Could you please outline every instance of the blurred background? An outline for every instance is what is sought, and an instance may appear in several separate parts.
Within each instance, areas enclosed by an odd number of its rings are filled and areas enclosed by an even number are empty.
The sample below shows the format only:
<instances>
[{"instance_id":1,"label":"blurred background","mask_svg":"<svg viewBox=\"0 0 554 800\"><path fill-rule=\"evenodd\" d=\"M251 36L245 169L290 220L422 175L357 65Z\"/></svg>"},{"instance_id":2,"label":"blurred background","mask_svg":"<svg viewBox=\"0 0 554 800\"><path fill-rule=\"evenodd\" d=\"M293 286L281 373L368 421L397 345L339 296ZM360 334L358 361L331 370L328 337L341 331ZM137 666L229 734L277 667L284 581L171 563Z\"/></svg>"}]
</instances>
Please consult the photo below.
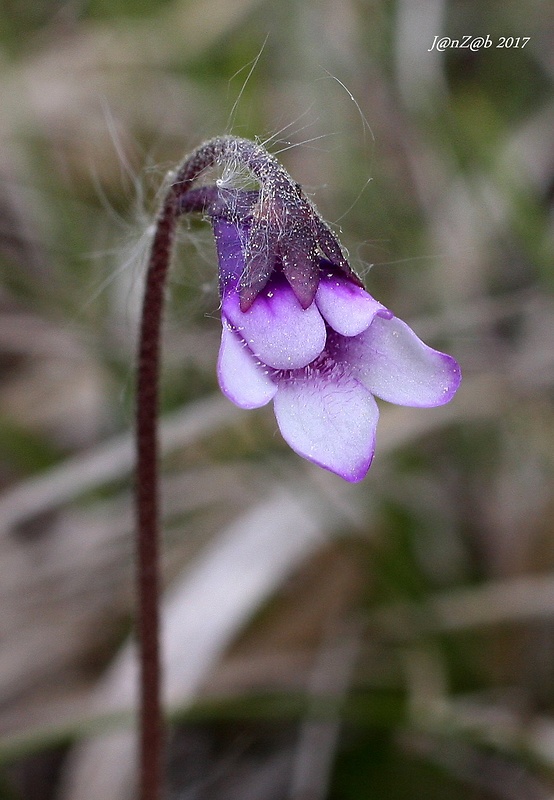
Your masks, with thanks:
<instances>
[{"instance_id":1,"label":"blurred background","mask_svg":"<svg viewBox=\"0 0 554 800\"><path fill-rule=\"evenodd\" d=\"M363 483L351 486L290 453L278 433L271 407L245 413L220 396L215 377L219 332L215 250L205 221L183 221L168 293L162 404L166 692L173 723L168 767L170 799L337 800L427 798L554 798L554 332L552 299L554 235L554 16L552 4L538 0L479 3L474 0L88 0L0 0L0 800L122 800L133 796L133 598L132 439L136 334L145 256L164 174L209 136L230 133L265 141L336 229L370 292L409 323L426 342L457 356L465 378L452 404L432 411L382 405L375 463ZM436 37L491 37L489 48L431 48Z\"/></svg>"}]
</instances>

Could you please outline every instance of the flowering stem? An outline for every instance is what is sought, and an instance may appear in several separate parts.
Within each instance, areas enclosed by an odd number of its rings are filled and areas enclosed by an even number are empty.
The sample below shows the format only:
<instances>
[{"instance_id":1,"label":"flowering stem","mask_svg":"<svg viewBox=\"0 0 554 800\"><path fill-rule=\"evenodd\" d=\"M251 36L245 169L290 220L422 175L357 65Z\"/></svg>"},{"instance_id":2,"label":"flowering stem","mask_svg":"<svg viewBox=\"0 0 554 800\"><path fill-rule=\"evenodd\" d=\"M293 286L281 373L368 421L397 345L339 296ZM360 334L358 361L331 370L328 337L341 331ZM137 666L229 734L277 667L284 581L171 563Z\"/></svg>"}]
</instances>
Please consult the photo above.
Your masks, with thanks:
<instances>
[{"instance_id":1,"label":"flowering stem","mask_svg":"<svg viewBox=\"0 0 554 800\"><path fill-rule=\"evenodd\" d=\"M462 379L457 361L424 345L410 329L366 293L359 278L353 272L337 238L299 186L261 145L231 136L212 139L192 153L172 177L157 219L147 272L140 332L137 384L137 483L136 488L138 624L140 671L140 800L161 800L165 733L162 713L159 608L159 541L157 424L161 329L165 283L170 265L177 221L181 214L205 211L212 221L220 263L220 285L224 326L218 373L221 388L234 403L245 408L258 407L274 398L277 420L284 437L299 454L352 482L364 478L373 456L378 410L373 394L404 406L433 407L449 402ZM233 189L218 180L215 186L192 187L204 171L215 165L245 168L259 185L259 190ZM248 313L263 290L262 301Z\"/></svg>"},{"instance_id":2,"label":"flowering stem","mask_svg":"<svg viewBox=\"0 0 554 800\"><path fill-rule=\"evenodd\" d=\"M137 547L138 627L140 671L140 735L139 754L140 772L139 783L141 800L159 800L161 793L163 734L161 703L161 685L159 617L158 467L157 423L159 360L159 345L163 300L163 290L170 259L175 225L174 202L166 202L159 217L146 279L140 335L137 384L137 470L136 479Z\"/></svg>"},{"instance_id":3,"label":"flowering stem","mask_svg":"<svg viewBox=\"0 0 554 800\"><path fill-rule=\"evenodd\" d=\"M205 145L186 160L169 189L158 217L146 276L138 352L136 430L137 455L136 482L137 554L138 628L140 682L139 800L160 800L162 793L162 759L165 736L161 700L162 681L160 649L159 572L158 451L157 428L160 358L160 339L165 283L171 259L177 219L181 213L202 210L210 194L203 189L191 193L191 200L183 202L183 198L201 172L214 162L213 148Z\"/></svg>"},{"instance_id":4,"label":"flowering stem","mask_svg":"<svg viewBox=\"0 0 554 800\"><path fill-rule=\"evenodd\" d=\"M138 627L140 674L140 800L160 800L162 793L162 757L165 738L161 699L161 675L159 608L159 541L157 424L161 329L165 284L171 260L177 220L181 214L208 210L224 213L225 203L217 186L192 187L203 172L216 164L243 165L260 185L258 216L271 220L275 231L279 232L290 208L297 208L302 232L307 225L313 238L315 229L322 250L350 275L350 270L338 242L307 199L276 159L258 144L241 138L228 136L211 139L188 156L173 177L157 219L146 277L142 313L138 356L136 428L137 456L136 488ZM241 289L241 305L246 310L266 283L274 263L259 245L249 256L256 267L246 270ZM306 285L310 293L304 307L312 302L316 286L307 274ZM263 241L267 231L263 225L259 232ZM287 259L283 258L285 273L288 267Z\"/></svg>"}]
</instances>

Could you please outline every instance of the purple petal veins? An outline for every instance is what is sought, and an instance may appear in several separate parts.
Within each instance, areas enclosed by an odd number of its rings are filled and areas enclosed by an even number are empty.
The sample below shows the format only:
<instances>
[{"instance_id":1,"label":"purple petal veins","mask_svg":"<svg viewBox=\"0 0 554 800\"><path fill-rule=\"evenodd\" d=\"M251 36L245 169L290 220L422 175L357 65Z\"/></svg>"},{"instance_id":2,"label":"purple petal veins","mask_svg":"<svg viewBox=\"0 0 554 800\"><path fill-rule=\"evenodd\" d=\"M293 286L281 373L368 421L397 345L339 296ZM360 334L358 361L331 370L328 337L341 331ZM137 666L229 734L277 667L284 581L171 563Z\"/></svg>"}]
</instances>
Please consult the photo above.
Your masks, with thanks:
<instances>
[{"instance_id":1,"label":"purple petal veins","mask_svg":"<svg viewBox=\"0 0 554 800\"><path fill-rule=\"evenodd\" d=\"M326 341L326 330L324 321L315 304L304 310L289 285L284 282L270 281L246 312L241 312L238 292L229 292L223 301L222 313L245 341L254 355L267 365L277 369L295 369L306 366L322 352Z\"/></svg>"},{"instance_id":2,"label":"purple petal veins","mask_svg":"<svg viewBox=\"0 0 554 800\"><path fill-rule=\"evenodd\" d=\"M257 408L273 400L276 418L284 440L300 455L354 483L364 478L373 458L379 412L374 396L400 405L430 407L446 404L456 393L461 380L460 367L452 357L426 346L409 327L363 290L331 234L324 227L318 248L335 263L319 255L305 232L306 252L299 250L303 220L280 241L273 234L267 240L267 252L260 252L259 241L254 249L259 253L252 259L251 215L258 194L253 192L240 200L240 215L222 202L211 215L219 258L223 332L218 363L218 379L223 393L241 408ZM259 275L247 273L246 258L251 258L250 269L255 271L259 262Z\"/></svg>"},{"instance_id":3,"label":"purple petal veins","mask_svg":"<svg viewBox=\"0 0 554 800\"><path fill-rule=\"evenodd\" d=\"M350 373L326 357L320 363L279 378L279 388L274 401L274 408L277 421L284 439L298 454L315 463L338 474L346 480L352 482L361 480L369 469L374 453L375 435L379 412L375 401L372 396Z\"/></svg>"},{"instance_id":4,"label":"purple petal veins","mask_svg":"<svg viewBox=\"0 0 554 800\"><path fill-rule=\"evenodd\" d=\"M316 303L321 313L332 329L344 336L355 336L368 328L376 314L390 318L394 316L363 289L342 276L328 271L321 278L316 295Z\"/></svg>"},{"instance_id":5,"label":"purple petal veins","mask_svg":"<svg viewBox=\"0 0 554 800\"><path fill-rule=\"evenodd\" d=\"M328 346L335 359L341 363L349 364L357 378L374 394L380 398L399 405L425 407L439 406L450 401L459 387L461 376L459 365L452 357L431 348L424 344L406 323L397 318L386 319L376 315L370 326L358 336L347 338L331 334Z\"/></svg>"}]
</instances>

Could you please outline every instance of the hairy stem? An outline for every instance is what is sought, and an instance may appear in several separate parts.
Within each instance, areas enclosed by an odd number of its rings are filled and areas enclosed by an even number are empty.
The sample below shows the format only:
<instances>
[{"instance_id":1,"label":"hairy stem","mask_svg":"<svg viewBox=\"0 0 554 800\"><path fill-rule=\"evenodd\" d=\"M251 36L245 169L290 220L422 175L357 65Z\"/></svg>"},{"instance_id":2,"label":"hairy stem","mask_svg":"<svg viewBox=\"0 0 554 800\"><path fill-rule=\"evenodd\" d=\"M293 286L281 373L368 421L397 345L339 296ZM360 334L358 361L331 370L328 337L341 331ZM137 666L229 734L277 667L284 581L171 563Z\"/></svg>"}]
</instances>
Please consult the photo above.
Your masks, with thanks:
<instances>
[{"instance_id":1,"label":"hairy stem","mask_svg":"<svg viewBox=\"0 0 554 800\"><path fill-rule=\"evenodd\" d=\"M136 428L137 458L136 480L138 628L140 679L139 800L161 800L163 789L163 755L165 736L161 696L162 681L160 648L158 450L157 427L160 361L160 344L165 284L171 260L177 218L182 211L197 211L202 209L206 201L203 193L179 209L179 203L203 167L194 153L185 163L186 180L173 183L169 189L158 217L146 276L138 351ZM196 162L196 169L189 168L191 161Z\"/></svg>"},{"instance_id":2,"label":"hairy stem","mask_svg":"<svg viewBox=\"0 0 554 800\"><path fill-rule=\"evenodd\" d=\"M146 276L138 353L136 434L137 440L137 461L136 484L138 628L140 672L140 693L139 800L161 800L163 779L163 754L165 737L161 696L162 677L160 652L158 455L157 432L161 329L166 279L171 260L177 220L181 214L220 208L219 190L215 186L192 189L193 185L204 171L217 164L243 165L260 184L260 199L274 198L308 205L307 199L299 195L299 188L278 163L262 146L248 140L228 136L213 139L202 145L187 158L173 176L158 217ZM253 284L244 288L254 298L259 288ZM331 252L335 242L330 231L324 229L332 244L325 247Z\"/></svg>"},{"instance_id":3,"label":"hairy stem","mask_svg":"<svg viewBox=\"0 0 554 800\"><path fill-rule=\"evenodd\" d=\"M138 630L140 670L140 691L139 796L141 800L159 800L162 795L162 758L164 738L161 703L161 683L159 613L159 563L158 466L157 423L160 349L160 335L165 281L170 261L176 221L174 193L170 193L159 216L146 279L140 335L137 383L137 466L136 479Z\"/></svg>"}]
</instances>

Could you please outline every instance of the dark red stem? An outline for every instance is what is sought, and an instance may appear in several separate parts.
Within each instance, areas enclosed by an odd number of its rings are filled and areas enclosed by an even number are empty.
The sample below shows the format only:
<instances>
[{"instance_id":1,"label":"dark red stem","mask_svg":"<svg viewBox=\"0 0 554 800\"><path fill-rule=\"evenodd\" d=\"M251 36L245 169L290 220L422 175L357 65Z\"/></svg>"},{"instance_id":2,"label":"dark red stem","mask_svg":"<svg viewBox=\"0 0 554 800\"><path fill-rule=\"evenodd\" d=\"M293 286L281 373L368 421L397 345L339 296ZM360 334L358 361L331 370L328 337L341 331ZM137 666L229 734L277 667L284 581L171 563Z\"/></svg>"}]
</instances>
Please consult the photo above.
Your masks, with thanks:
<instances>
[{"instance_id":1,"label":"dark red stem","mask_svg":"<svg viewBox=\"0 0 554 800\"><path fill-rule=\"evenodd\" d=\"M177 218L183 212L203 211L211 195L207 191L190 192L190 199L182 200L200 173L214 162L214 151L207 144L186 160L169 189L158 217L146 276L138 353L136 431L137 453L136 481L138 618L137 623L140 675L139 799L144 800L161 800L163 791L163 757L165 738L162 705L162 677L160 649L158 451L157 430L161 329L166 279L171 260Z\"/></svg>"},{"instance_id":2,"label":"dark red stem","mask_svg":"<svg viewBox=\"0 0 554 800\"><path fill-rule=\"evenodd\" d=\"M140 693L139 794L140 800L160 800L162 793L162 759L164 736L161 701L161 682L159 616L158 454L157 430L160 336L165 282L170 261L176 221L175 206L175 195L171 192L159 216L146 279L140 335L137 388L137 472L136 476L137 538L138 627L140 674Z\"/></svg>"},{"instance_id":3,"label":"dark red stem","mask_svg":"<svg viewBox=\"0 0 554 800\"><path fill-rule=\"evenodd\" d=\"M201 146L185 160L173 177L157 220L146 277L140 333L138 360L136 437L137 441L137 463L136 480L138 629L140 672L140 733L139 756L140 769L138 797L142 800L161 800L163 789L163 759L165 736L161 696L162 676L160 650L158 460L157 430L161 329L166 279L171 260L176 224L180 214L215 209L219 196L216 187L202 187L191 191L193 184L202 173L216 163L237 162L245 165L259 182L278 189L282 196L298 193L296 186L272 156L255 143L233 137L215 138Z\"/></svg>"}]
</instances>

